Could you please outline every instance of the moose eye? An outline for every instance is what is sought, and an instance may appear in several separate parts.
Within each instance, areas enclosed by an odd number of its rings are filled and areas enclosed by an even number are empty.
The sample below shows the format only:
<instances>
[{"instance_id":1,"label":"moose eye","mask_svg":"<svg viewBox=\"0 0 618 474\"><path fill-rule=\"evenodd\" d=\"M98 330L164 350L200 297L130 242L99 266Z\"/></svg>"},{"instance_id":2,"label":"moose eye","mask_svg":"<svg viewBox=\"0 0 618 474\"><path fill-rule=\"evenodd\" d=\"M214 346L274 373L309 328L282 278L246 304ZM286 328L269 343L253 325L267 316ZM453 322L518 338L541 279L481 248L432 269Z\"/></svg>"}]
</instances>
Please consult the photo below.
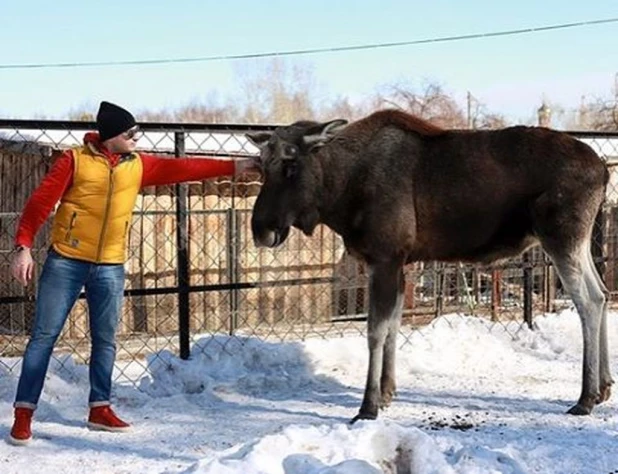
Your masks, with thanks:
<instances>
[{"instance_id":1,"label":"moose eye","mask_svg":"<svg viewBox=\"0 0 618 474\"><path fill-rule=\"evenodd\" d=\"M285 156L291 157L295 157L297 155L298 151L298 149L294 146L290 145L286 145L284 149L284 152Z\"/></svg>"}]
</instances>

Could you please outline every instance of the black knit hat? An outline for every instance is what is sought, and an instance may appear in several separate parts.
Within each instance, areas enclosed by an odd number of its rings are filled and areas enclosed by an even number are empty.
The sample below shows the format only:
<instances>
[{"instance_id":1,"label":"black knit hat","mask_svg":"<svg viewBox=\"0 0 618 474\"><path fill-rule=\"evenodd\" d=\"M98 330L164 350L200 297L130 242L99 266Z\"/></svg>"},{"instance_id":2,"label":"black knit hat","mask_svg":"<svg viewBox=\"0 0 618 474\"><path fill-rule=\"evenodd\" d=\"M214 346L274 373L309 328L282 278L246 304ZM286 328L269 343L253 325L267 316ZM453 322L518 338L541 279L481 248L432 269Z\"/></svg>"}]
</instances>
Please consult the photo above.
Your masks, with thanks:
<instances>
[{"instance_id":1,"label":"black knit hat","mask_svg":"<svg viewBox=\"0 0 618 474\"><path fill-rule=\"evenodd\" d=\"M102 101L99 108L96 119L101 142L107 140L127 131L136 125L135 119L131 113L121 107L106 101Z\"/></svg>"}]
</instances>

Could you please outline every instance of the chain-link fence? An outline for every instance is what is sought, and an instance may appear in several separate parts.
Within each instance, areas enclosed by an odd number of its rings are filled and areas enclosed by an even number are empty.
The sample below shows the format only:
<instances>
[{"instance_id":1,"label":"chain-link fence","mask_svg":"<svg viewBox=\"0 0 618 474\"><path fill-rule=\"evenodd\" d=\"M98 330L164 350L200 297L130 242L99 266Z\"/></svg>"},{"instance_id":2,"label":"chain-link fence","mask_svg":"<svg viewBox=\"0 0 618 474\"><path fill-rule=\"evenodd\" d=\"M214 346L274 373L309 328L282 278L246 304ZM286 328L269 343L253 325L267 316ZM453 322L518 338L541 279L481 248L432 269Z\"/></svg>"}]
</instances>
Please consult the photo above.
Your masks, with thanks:
<instances>
[{"instance_id":1,"label":"chain-link fence","mask_svg":"<svg viewBox=\"0 0 618 474\"><path fill-rule=\"evenodd\" d=\"M273 250L254 248L250 228L250 213L260 186L258 175L237 181L229 178L171 186L146 187L139 195L129 235L129 254L126 269L125 303L118 333L117 378L138 384L147 369L147 359L166 349L187 359L192 341L205 335L224 334L288 340L363 332L368 303L366 268L345 253L341 239L326 227L319 227L311 238L293 230L283 247ZM561 292L559 281L543 251L536 249L501 266L489 267L422 262L408 267L403 324L420 328L442 314L457 312L487 318L496 324L514 320L531 325L533 313L551 312L570 304ZM17 371L33 320L37 278L25 289L10 277L9 267L17 221L24 204L60 151L81 143L85 131L93 129L93 123L49 121L2 121L0 128L0 368ZM216 156L227 159L254 153L244 138L244 133L269 127L224 125L142 124L144 135L138 142L139 151L174 156ZM597 218L593 253L612 294L618 289L618 277L615 273L618 182L613 163L618 160L618 134L584 133L577 136L591 145L609 163L612 176L604 209ZM90 355L86 300L81 297L69 317L53 356L62 360L68 353L79 362L87 362ZM32 252L39 271L47 253L49 222L39 232ZM212 343L221 343L222 338L211 338Z\"/></svg>"}]
</instances>

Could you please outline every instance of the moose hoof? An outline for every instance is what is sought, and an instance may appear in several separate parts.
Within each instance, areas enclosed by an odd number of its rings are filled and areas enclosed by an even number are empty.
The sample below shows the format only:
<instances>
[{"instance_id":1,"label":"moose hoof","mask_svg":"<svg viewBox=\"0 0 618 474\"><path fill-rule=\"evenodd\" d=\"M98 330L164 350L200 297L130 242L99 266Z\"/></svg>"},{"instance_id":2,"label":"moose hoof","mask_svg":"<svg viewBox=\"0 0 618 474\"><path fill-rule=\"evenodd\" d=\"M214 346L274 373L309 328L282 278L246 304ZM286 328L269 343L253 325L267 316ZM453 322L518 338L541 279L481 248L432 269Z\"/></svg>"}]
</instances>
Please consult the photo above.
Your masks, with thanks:
<instances>
[{"instance_id":1,"label":"moose hoof","mask_svg":"<svg viewBox=\"0 0 618 474\"><path fill-rule=\"evenodd\" d=\"M384 410L390 406L391 402L391 400L385 401L386 400L382 400L379 406L380 410Z\"/></svg>"},{"instance_id":2,"label":"moose hoof","mask_svg":"<svg viewBox=\"0 0 618 474\"><path fill-rule=\"evenodd\" d=\"M600 390L600 395L597 401L597 405L598 404L602 403L608 400L611 396L611 382L604 387Z\"/></svg>"},{"instance_id":3,"label":"moose hoof","mask_svg":"<svg viewBox=\"0 0 618 474\"><path fill-rule=\"evenodd\" d=\"M390 406L393 398L393 394L389 394L387 395L383 395L381 399L379 407L381 408L379 409L384 409Z\"/></svg>"},{"instance_id":4,"label":"moose hoof","mask_svg":"<svg viewBox=\"0 0 618 474\"><path fill-rule=\"evenodd\" d=\"M349 424L353 424L357 421L362 420L373 420L377 419L377 414L375 414L359 412L349 423Z\"/></svg>"},{"instance_id":5,"label":"moose hoof","mask_svg":"<svg viewBox=\"0 0 618 474\"><path fill-rule=\"evenodd\" d=\"M579 403L569 409L567 413L573 415L581 416L584 415L588 415L591 413L592 409L583 405Z\"/></svg>"}]
</instances>

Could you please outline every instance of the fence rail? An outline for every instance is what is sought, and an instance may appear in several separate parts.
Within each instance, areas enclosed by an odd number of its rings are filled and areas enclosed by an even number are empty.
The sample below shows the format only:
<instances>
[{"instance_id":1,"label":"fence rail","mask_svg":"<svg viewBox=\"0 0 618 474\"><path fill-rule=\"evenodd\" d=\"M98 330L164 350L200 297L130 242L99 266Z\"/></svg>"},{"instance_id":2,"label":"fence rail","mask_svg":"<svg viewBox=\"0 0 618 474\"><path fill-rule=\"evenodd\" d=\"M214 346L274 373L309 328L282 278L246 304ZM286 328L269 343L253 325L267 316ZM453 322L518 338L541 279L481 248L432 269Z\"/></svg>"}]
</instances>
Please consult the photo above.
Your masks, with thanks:
<instances>
[{"instance_id":1,"label":"fence rail","mask_svg":"<svg viewBox=\"0 0 618 474\"><path fill-rule=\"evenodd\" d=\"M366 268L347 255L340 238L321 225L310 239L294 230L282 248L275 250L254 248L250 232L250 211L260 187L258 175L238 181L229 178L197 183L146 188L139 195L129 234L129 252L126 268L125 303L118 334L117 376L137 384L147 369L126 375L126 366L165 349L189 358L191 343L197 338L216 333L247 335L284 340L362 331L368 304ZM407 269L403 324L421 327L444 313L465 313L487 318L497 324L515 319L532 326L534 313L555 311L568 305L548 258L537 248L501 266L450 265L435 262L412 264ZM25 202L61 150L81 143L84 132L95 128L91 122L0 120L0 313L0 364L10 371L16 370L32 324L37 281L25 289L9 277L9 263L17 220ZM245 141L244 132L273 129L268 126L173 124L140 124L145 133L138 143L138 150L175 157L184 155L234 158L257 152ZM614 164L618 159L618 134L585 132L572 134L591 145L608 164L612 173L606 201L597 219L593 249L595 259L612 294L618 293L616 266L618 213L618 175ZM79 361L89 360L89 340L86 305L83 296L73 308L54 355L70 353ZM33 252L38 269L44 260L49 232L48 223L38 234Z\"/></svg>"}]
</instances>

